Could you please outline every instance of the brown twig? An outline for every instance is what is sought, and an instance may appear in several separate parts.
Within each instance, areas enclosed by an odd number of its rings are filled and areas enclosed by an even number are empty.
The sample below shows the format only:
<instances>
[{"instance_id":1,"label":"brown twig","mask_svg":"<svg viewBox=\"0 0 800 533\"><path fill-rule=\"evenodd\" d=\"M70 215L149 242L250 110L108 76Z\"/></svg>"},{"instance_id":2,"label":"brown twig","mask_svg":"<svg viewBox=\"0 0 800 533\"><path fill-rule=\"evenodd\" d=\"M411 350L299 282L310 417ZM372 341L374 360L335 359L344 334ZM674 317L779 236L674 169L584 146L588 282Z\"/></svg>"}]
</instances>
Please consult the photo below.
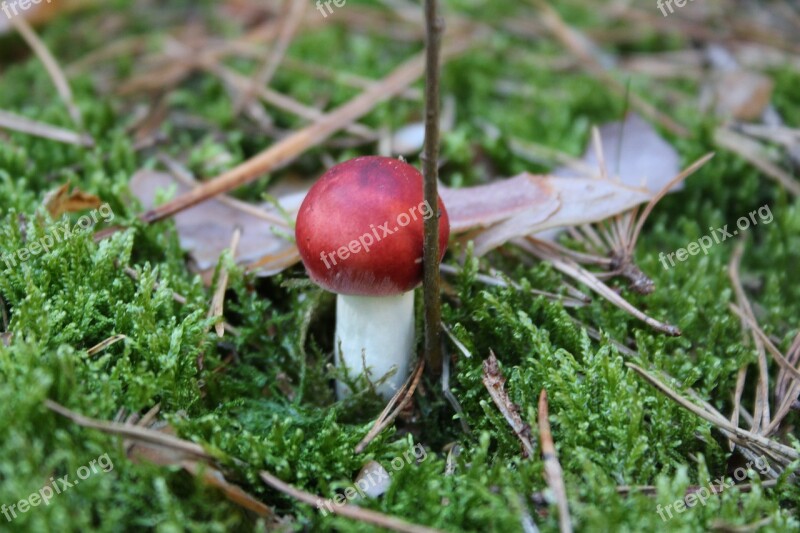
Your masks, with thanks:
<instances>
[{"instance_id":1,"label":"brown twig","mask_svg":"<svg viewBox=\"0 0 800 533\"><path fill-rule=\"evenodd\" d=\"M47 407L71 420L79 425L122 436L126 453L131 460L144 460L161 466L172 465L179 465L204 483L217 488L231 501L263 517L271 517L275 514L270 508L237 486L227 481L212 456L205 453L197 444L171 435L169 426L161 429L148 428L161 408L159 403L140 418L136 412L128 416L124 423L120 422L124 415L124 410L120 410L114 421L110 422L92 419L71 411L52 401L46 400Z\"/></svg>"},{"instance_id":2,"label":"brown twig","mask_svg":"<svg viewBox=\"0 0 800 533\"><path fill-rule=\"evenodd\" d=\"M212 459L214 458L199 445L164 433L126 424L100 421L86 417L46 398L45 406L51 410L71 420L81 426L99 430L111 434L116 434L128 438L143 442L176 450L198 459Z\"/></svg>"},{"instance_id":3,"label":"brown twig","mask_svg":"<svg viewBox=\"0 0 800 533\"><path fill-rule=\"evenodd\" d=\"M424 197L426 204L437 210L437 216L426 219L424 225L424 252L423 256L424 276L423 284L425 315L425 356L433 373L437 375L441 373L441 334L440 330L441 314L439 258L439 221L442 213L438 211L438 158L439 150L440 56L441 38L445 23L439 12L438 0L425 0L425 15L427 40L426 47L425 120L425 135L423 161L424 189Z\"/></svg>"}]
</instances>

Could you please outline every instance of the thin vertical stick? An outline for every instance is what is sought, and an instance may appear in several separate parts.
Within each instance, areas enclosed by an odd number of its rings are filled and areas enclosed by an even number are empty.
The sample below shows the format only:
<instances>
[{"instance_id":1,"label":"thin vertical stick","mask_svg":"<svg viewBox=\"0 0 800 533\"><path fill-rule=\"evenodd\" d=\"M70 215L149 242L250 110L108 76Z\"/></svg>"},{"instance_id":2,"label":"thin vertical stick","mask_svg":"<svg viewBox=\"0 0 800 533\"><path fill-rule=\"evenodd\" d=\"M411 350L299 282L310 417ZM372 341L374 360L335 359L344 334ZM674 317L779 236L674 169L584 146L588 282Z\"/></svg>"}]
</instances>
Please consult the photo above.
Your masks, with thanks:
<instances>
[{"instance_id":1,"label":"thin vertical stick","mask_svg":"<svg viewBox=\"0 0 800 533\"><path fill-rule=\"evenodd\" d=\"M426 29L427 40L426 47L426 74L425 97L426 106L425 123L425 138L423 160L424 188L424 197L427 204L437 210L437 216L426 219L424 226L424 280L423 284L425 313L425 353L429 367L434 374L441 374L441 345L440 332L441 310L440 306L439 233L438 189L439 113L440 92L439 87L441 37L445 23L439 13L438 0L426 0L425 5Z\"/></svg>"}]
</instances>

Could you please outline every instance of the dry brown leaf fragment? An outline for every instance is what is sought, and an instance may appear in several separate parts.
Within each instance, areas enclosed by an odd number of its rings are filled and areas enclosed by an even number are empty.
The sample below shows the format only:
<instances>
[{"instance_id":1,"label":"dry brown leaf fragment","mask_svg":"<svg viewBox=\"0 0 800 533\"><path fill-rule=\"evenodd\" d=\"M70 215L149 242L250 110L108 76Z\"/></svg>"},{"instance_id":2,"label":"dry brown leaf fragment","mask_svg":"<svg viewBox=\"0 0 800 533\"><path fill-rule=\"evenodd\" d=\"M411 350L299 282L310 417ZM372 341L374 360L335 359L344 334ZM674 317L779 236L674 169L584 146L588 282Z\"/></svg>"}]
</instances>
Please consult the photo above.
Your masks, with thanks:
<instances>
[{"instance_id":1,"label":"dry brown leaf fragment","mask_svg":"<svg viewBox=\"0 0 800 533\"><path fill-rule=\"evenodd\" d=\"M523 174L505 190L505 194L513 197L521 187L524 179L542 182L535 184L545 199L537 199L535 205L528 196L529 203L518 207L521 212L509 217L475 237L475 254L479 256L511 240L535 234L552 228L573 226L601 221L609 217L626 211L650 199L651 195L646 189L629 187L609 180L582 178L567 179L550 176L535 176L528 174ZM464 190L478 197L482 195L481 186ZM449 214L451 204L447 204Z\"/></svg>"},{"instance_id":2,"label":"dry brown leaf fragment","mask_svg":"<svg viewBox=\"0 0 800 533\"><path fill-rule=\"evenodd\" d=\"M700 100L700 107L705 110L712 109L719 117L743 120L755 120L760 118L770 103L774 84L772 79L761 73L745 69L740 66L733 54L721 45L714 44L707 47L706 54L707 58L713 68L713 72L701 91Z\"/></svg>"},{"instance_id":3,"label":"dry brown leaf fragment","mask_svg":"<svg viewBox=\"0 0 800 533\"><path fill-rule=\"evenodd\" d=\"M502 373L497 359L494 353L490 351L490 356L483 361L482 381L498 409L509 424L520 441L523 451L523 457L527 458L533 456L534 450L531 440L531 427L520 417L518 405L512 402L505 389L506 380Z\"/></svg>"},{"instance_id":4,"label":"dry brown leaf fragment","mask_svg":"<svg viewBox=\"0 0 800 533\"><path fill-rule=\"evenodd\" d=\"M451 232L456 233L478 228L490 226L508 219L513 216L528 212L541 213L540 217L545 218L559 207L559 203L556 192L548 181L537 176L524 174L518 176L479 186L455 189L443 186L440 187L440 196L447 209L450 222Z\"/></svg>"},{"instance_id":5,"label":"dry brown leaf fragment","mask_svg":"<svg viewBox=\"0 0 800 533\"><path fill-rule=\"evenodd\" d=\"M596 222L625 211L650 199L651 195L646 189L629 187L610 180L583 178L567 179L544 175L525 174L483 185L459 189L441 187L440 196L447 207L452 232L457 233L474 229L489 228L474 236L476 255L482 255L514 238L527 236L547 229Z\"/></svg>"},{"instance_id":6,"label":"dry brown leaf fragment","mask_svg":"<svg viewBox=\"0 0 800 533\"><path fill-rule=\"evenodd\" d=\"M602 154L592 141L588 143L581 160L584 165L594 171L595 175L604 174L612 179L618 179L622 184L632 187L643 187L655 194L671 181L680 171L680 157L675 148L671 145L646 121L636 113L631 112L621 121L616 121L604 124L598 128L599 140L602 147ZM553 176L566 177L594 177L580 172L569 166L563 166L552 172ZM683 185L681 181L672 187L670 191L680 190Z\"/></svg>"},{"instance_id":7,"label":"dry brown leaf fragment","mask_svg":"<svg viewBox=\"0 0 800 533\"><path fill-rule=\"evenodd\" d=\"M46 193L42 203L53 219L59 218L62 214L82 211L88 209L92 209L100 207L103 203L101 199L95 195L83 191L78 188L74 188L70 193L69 189L70 185L68 182L63 185Z\"/></svg>"},{"instance_id":8,"label":"dry brown leaf fragment","mask_svg":"<svg viewBox=\"0 0 800 533\"><path fill-rule=\"evenodd\" d=\"M710 94L703 97L709 100L708 105L712 106L717 115L724 118L732 118L742 120L755 120L761 117L771 100L774 83L771 79L760 73L743 70L725 72L715 76L708 90Z\"/></svg>"}]
</instances>

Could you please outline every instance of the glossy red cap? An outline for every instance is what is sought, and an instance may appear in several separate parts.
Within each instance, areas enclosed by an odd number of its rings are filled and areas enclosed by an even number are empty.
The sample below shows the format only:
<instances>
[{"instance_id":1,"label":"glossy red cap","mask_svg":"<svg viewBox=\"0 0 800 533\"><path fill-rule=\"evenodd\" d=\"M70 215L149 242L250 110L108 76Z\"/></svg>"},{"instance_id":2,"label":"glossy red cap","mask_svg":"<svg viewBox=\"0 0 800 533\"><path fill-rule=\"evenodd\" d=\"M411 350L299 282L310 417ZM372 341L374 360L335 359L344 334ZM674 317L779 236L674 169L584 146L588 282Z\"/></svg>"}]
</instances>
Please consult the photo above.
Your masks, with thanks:
<instances>
[{"instance_id":1,"label":"glossy red cap","mask_svg":"<svg viewBox=\"0 0 800 533\"><path fill-rule=\"evenodd\" d=\"M423 177L416 168L397 159L374 156L354 158L332 167L310 189L299 210L296 225L296 240L301 257L311 279L330 292L349 295L382 296L401 294L413 289L421 283L423 276L423 221L437 214L423 198ZM443 203L438 199L440 260L444 254L449 237L449 219Z\"/></svg>"}]
</instances>

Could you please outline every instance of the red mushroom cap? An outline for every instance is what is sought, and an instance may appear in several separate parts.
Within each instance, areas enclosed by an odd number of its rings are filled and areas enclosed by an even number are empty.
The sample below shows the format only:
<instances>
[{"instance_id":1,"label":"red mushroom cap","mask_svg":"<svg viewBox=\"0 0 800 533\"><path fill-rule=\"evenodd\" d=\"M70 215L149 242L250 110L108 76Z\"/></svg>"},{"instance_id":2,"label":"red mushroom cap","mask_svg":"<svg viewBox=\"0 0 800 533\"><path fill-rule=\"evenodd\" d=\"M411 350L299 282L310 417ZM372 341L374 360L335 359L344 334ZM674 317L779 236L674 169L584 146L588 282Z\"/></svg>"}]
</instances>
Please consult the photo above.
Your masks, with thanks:
<instances>
[{"instance_id":1,"label":"red mushroom cap","mask_svg":"<svg viewBox=\"0 0 800 533\"><path fill-rule=\"evenodd\" d=\"M311 279L328 291L349 295L382 296L401 294L418 286L423 276L423 221L437 214L423 199L423 177L416 168L400 160L386 157L368 156L353 159L330 168L310 189L299 210L296 225L296 240L301 257ZM443 203L438 199L440 260L444 254L449 236L449 219Z\"/></svg>"}]
</instances>

